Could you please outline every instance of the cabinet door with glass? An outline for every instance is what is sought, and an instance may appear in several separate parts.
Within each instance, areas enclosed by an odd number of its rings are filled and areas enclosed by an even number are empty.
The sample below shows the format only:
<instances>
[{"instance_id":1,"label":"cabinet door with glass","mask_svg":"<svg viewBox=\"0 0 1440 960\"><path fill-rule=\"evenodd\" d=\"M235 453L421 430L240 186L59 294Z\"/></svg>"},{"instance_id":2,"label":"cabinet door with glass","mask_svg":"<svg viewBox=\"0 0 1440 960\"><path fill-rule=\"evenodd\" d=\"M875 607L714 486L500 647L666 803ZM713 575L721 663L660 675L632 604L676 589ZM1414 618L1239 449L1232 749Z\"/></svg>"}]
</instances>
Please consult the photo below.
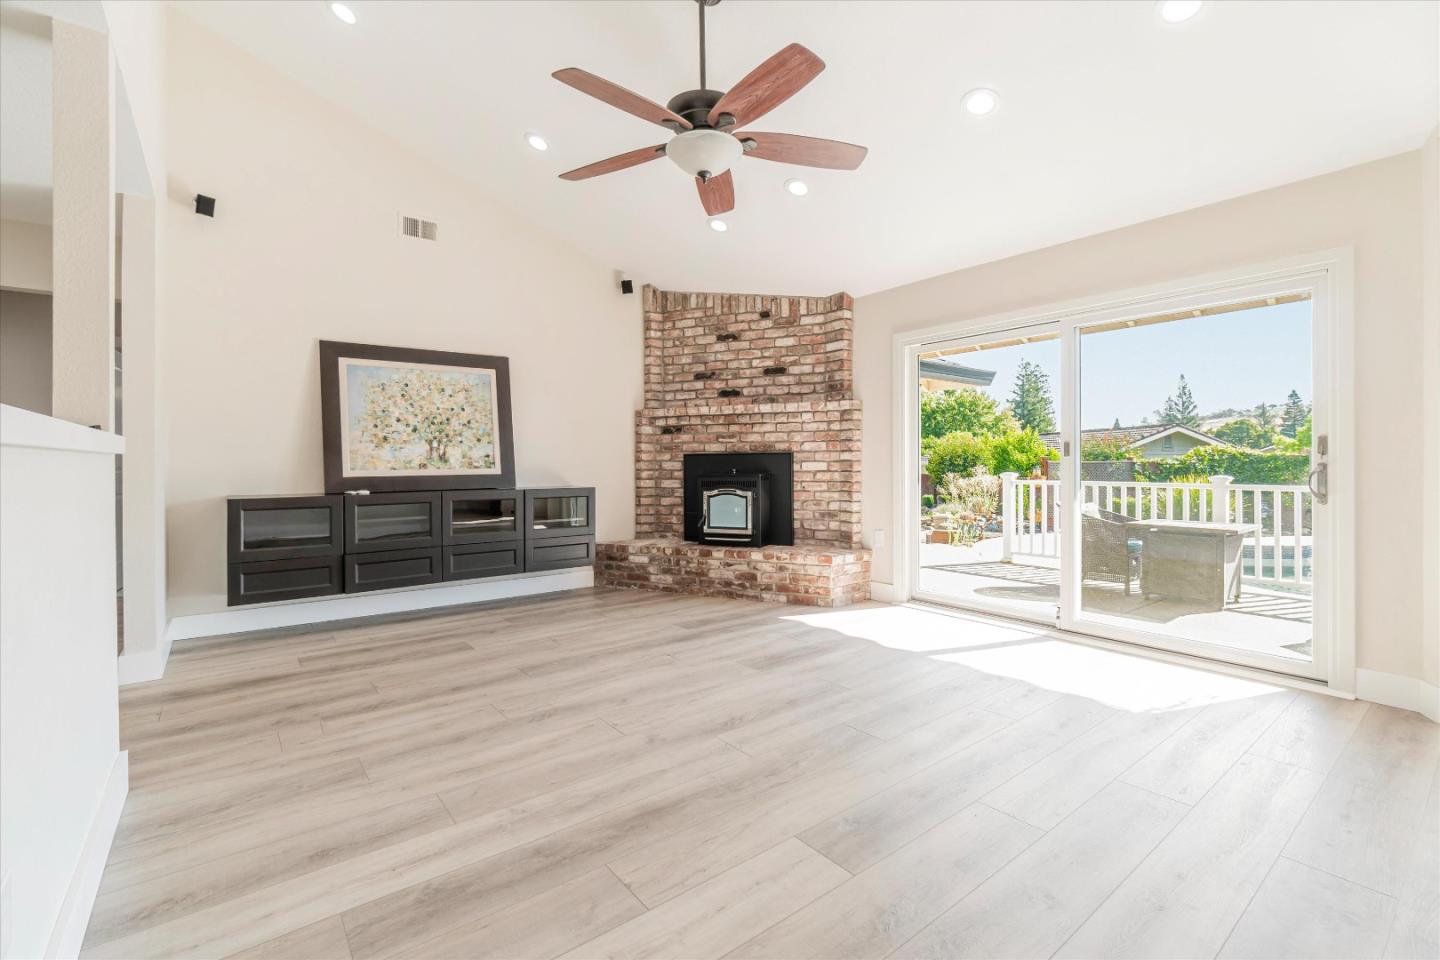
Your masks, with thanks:
<instances>
[{"instance_id":1,"label":"cabinet door with glass","mask_svg":"<svg viewBox=\"0 0 1440 960\"><path fill-rule=\"evenodd\" d=\"M327 496L280 496L232 498L227 501L229 562L240 562L340 555L343 544L343 524L340 495Z\"/></svg>"},{"instance_id":2,"label":"cabinet door with glass","mask_svg":"<svg viewBox=\"0 0 1440 960\"><path fill-rule=\"evenodd\" d=\"M441 522L441 493L433 492L345 495L345 553L350 553L418 548L439 547L442 541Z\"/></svg>"},{"instance_id":3,"label":"cabinet door with glass","mask_svg":"<svg viewBox=\"0 0 1440 960\"><path fill-rule=\"evenodd\" d=\"M444 492L442 521L444 544L459 544L512 542L523 539L522 522L523 495L517 490L463 490Z\"/></svg>"},{"instance_id":4,"label":"cabinet door with glass","mask_svg":"<svg viewBox=\"0 0 1440 960\"><path fill-rule=\"evenodd\" d=\"M564 537L593 537L595 530L594 510L595 500L595 488L539 488L525 491L525 539Z\"/></svg>"}]
</instances>

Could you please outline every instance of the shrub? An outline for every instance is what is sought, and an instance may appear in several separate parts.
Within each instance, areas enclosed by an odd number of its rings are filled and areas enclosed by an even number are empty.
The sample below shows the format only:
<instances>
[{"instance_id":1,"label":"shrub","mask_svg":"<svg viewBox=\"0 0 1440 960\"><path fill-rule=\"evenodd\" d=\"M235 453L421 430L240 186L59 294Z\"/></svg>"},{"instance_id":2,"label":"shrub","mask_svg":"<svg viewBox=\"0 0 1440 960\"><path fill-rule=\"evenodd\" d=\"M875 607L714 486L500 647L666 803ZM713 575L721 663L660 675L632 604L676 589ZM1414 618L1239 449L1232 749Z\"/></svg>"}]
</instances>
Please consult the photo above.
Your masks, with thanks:
<instances>
[{"instance_id":1,"label":"shrub","mask_svg":"<svg viewBox=\"0 0 1440 960\"><path fill-rule=\"evenodd\" d=\"M1002 434L991 438L986 442L985 463L991 473L1015 472L1026 477L1038 467L1049 451L1036 431L1027 428Z\"/></svg>"},{"instance_id":2,"label":"shrub","mask_svg":"<svg viewBox=\"0 0 1440 960\"><path fill-rule=\"evenodd\" d=\"M964 432L954 432L941 437L925 438L922 442L922 453L929 458L926 469L937 488L942 488L947 477L951 475L969 476L974 473L976 467L985 464L985 444L981 439Z\"/></svg>"},{"instance_id":3,"label":"shrub","mask_svg":"<svg viewBox=\"0 0 1440 960\"><path fill-rule=\"evenodd\" d=\"M954 475L946 477L942 487L946 500L945 509L965 516L987 518L999 515L1001 506L1001 481L999 477L983 474L969 477Z\"/></svg>"},{"instance_id":4,"label":"shrub","mask_svg":"<svg viewBox=\"0 0 1440 960\"><path fill-rule=\"evenodd\" d=\"M929 510L933 509L935 505L935 499L933 495L927 494L923 494L921 498L921 503L922 509Z\"/></svg>"},{"instance_id":5,"label":"shrub","mask_svg":"<svg viewBox=\"0 0 1440 960\"><path fill-rule=\"evenodd\" d=\"M1310 467L1310 457L1305 453L1266 452L1230 447L1204 446L1193 449L1174 459L1136 461L1136 480L1153 482L1177 482L1177 478L1196 477L1208 478L1215 475L1230 475L1236 483L1298 485L1305 483Z\"/></svg>"},{"instance_id":6,"label":"shrub","mask_svg":"<svg viewBox=\"0 0 1440 960\"><path fill-rule=\"evenodd\" d=\"M1118 461L1130 459L1130 445L1118 438L1108 437L1082 441L1082 461Z\"/></svg>"}]
</instances>

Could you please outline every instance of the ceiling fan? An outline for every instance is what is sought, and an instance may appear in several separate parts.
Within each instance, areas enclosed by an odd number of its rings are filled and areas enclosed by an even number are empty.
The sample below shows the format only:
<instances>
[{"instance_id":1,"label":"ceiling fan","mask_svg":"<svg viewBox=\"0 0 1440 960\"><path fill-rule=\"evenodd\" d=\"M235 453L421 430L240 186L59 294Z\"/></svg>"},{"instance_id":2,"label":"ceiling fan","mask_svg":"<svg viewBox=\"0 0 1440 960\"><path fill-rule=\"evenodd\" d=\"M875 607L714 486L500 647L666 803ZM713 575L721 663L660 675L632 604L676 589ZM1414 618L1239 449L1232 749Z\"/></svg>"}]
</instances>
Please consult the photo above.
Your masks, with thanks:
<instances>
[{"instance_id":1,"label":"ceiling fan","mask_svg":"<svg viewBox=\"0 0 1440 960\"><path fill-rule=\"evenodd\" d=\"M667 128L676 134L669 142L624 153L560 174L561 179L576 181L614 172L666 156L695 179L705 212L713 217L734 209L734 186L730 168L742 156L819 168L850 170L857 168L867 155L867 148L843 142L782 133L736 131L763 116L802 89L826 67L813 52L794 42L762 63L726 92L706 88L705 10L720 0L696 0L699 8L699 48L700 88L675 95L663 106L579 68L566 68L551 74L557 80L628 113Z\"/></svg>"}]
</instances>

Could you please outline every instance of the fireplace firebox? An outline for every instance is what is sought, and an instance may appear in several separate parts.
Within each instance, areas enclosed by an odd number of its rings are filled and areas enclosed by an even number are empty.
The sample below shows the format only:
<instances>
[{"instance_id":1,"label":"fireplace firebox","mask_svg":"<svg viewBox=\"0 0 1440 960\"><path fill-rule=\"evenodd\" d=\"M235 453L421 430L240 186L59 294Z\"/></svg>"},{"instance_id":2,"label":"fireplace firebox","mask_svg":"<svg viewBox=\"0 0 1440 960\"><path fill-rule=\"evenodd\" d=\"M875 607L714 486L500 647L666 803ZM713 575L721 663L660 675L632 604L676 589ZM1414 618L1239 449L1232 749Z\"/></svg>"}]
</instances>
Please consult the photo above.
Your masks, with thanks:
<instances>
[{"instance_id":1,"label":"fireplace firebox","mask_svg":"<svg viewBox=\"0 0 1440 960\"><path fill-rule=\"evenodd\" d=\"M794 541L793 520L793 455L789 453L763 453L759 454L691 454L684 457L684 524L686 540L707 544L758 547L768 545L792 545Z\"/></svg>"}]
</instances>

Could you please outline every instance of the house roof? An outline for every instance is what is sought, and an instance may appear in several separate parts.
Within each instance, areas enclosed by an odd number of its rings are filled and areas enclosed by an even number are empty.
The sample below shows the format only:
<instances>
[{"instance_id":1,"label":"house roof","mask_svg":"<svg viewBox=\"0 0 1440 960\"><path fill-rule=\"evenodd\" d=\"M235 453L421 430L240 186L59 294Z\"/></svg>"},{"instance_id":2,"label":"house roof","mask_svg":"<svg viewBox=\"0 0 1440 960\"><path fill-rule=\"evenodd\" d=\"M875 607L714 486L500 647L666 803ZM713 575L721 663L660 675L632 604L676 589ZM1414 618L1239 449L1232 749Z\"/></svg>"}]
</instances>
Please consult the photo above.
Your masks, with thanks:
<instances>
[{"instance_id":1,"label":"house roof","mask_svg":"<svg viewBox=\"0 0 1440 960\"><path fill-rule=\"evenodd\" d=\"M972 367L937 358L938 359L920 359L919 364L919 377L923 380L940 380L968 386L989 386L994 378L995 372Z\"/></svg>"},{"instance_id":2,"label":"house roof","mask_svg":"<svg viewBox=\"0 0 1440 960\"><path fill-rule=\"evenodd\" d=\"M1091 429L1082 430L1082 441L1099 440L1117 440L1129 446L1137 446L1176 433L1187 435L1208 445L1229 446L1226 442L1216 437L1180 424L1160 424L1113 428ZM1040 434L1042 440L1047 446L1058 447L1061 435L1057 432L1049 432Z\"/></svg>"}]
</instances>

